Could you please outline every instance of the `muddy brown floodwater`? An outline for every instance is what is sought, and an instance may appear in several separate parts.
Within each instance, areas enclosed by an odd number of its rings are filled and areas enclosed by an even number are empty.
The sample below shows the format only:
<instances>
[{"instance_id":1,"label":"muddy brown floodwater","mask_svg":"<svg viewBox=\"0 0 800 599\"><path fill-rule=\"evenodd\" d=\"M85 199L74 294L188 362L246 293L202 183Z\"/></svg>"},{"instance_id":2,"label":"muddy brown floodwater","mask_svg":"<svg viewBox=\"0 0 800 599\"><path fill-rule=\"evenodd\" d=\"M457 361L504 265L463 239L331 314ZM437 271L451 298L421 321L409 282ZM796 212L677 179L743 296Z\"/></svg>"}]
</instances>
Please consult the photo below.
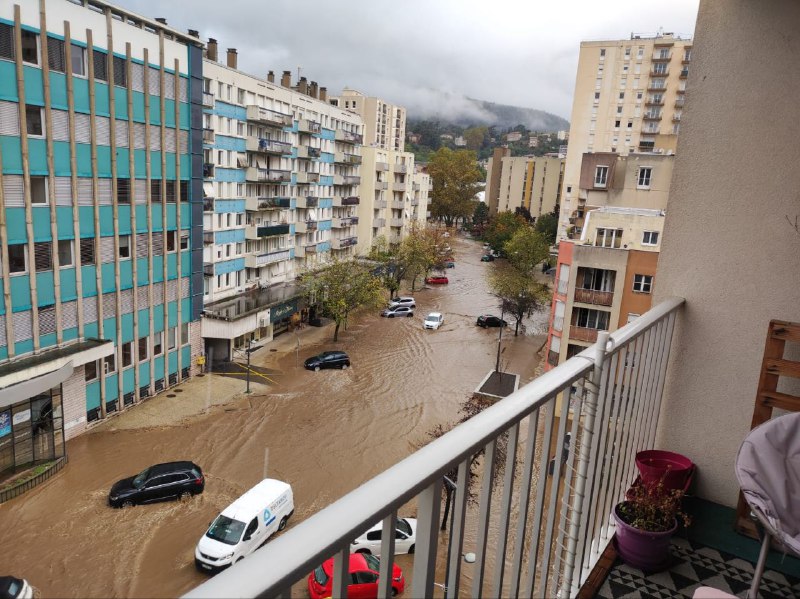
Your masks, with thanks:
<instances>
[{"instance_id":1,"label":"muddy brown floodwater","mask_svg":"<svg viewBox=\"0 0 800 599\"><path fill-rule=\"evenodd\" d=\"M193 548L216 513L266 475L287 481L293 485L296 508L290 528L425 444L434 425L456 422L461 404L495 365L497 330L476 328L475 317L484 312L498 313L497 300L489 294L484 274L494 265L480 262L482 252L477 241L452 238L457 268L447 270L450 285L416 290L417 312L414 318L385 319L372 312L356 316L334 345L331 331L305 330L298 337L288 334L256 353L254 363L279 370L270 386L254 383L254 394L242 396L243 381L214 375L185 382L176 398L157 397L67 443L69 463L53 480L0 507L0 572L27 578L46 597L177 597L206 579L193 568ZM204 494L185 502L170 502L119 510L107 507L106 496L112 483L153 463L187 458L201 465L208 477ZM514 339L511 327L504 335L503 369L522 374L521 385L533 377L546 326L545 313L526 322L527 333ZM345 349L351 356L352 368L345 371L303 371L302 360L324 349ZM422 320L429 311L443 311L446 320L439 331L423 331ZM400 556L402 568L411 562Z\"/></svg>"}]
</instances>

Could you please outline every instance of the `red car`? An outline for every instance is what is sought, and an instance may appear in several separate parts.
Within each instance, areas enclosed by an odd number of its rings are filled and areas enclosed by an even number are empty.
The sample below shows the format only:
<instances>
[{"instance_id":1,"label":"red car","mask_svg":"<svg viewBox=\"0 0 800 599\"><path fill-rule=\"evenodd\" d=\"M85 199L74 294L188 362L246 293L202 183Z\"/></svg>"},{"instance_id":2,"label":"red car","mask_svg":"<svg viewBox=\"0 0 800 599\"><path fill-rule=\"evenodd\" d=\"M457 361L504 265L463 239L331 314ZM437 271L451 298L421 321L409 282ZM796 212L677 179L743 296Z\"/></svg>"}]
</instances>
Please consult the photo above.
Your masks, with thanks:
<instances>
[{"instance_id":1,"label":"red car","mask_svg":"<svg viewBox=\"0 0 800 599\"><path fill-rule=\"evenodd\" d=\"M371 554L363 553L350 553L349 572L352 580L347 588L347 597L355 599L376 599L378 594L378 580L380 565L380 560ZM333 557L315 569L308 577L308 589L312 599L320 599L332 596ZM401 594L404 590L405 583L402 571L398 564L393 565L392 595Z\"/></svg>"},{"instance_id":2,"label":"red car","mask_svg":"<svg viewBox=\"0 0 800 599\"><path fill-rule=\"evenodd\" d=\"M443 275L436 275L425 278L425 284L448 284L449 282L448 278Z\"/></svg>"}]
</instances>

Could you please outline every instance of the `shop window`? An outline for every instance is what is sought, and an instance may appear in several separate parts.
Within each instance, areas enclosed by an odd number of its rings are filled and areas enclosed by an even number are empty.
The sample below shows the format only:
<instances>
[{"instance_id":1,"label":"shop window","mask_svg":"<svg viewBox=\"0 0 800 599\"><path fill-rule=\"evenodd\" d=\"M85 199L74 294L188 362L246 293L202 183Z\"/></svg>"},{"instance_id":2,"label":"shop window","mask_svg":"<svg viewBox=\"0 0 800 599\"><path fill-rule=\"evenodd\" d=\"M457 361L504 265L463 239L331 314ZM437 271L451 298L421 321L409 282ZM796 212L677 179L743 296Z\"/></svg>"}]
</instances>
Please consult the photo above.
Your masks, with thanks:
<instances>
[{"instance_id":1,"label":"shop window","mask_svg":"<svg viewBox=\"0 0 800 599\"><path fill-rule=\"evenodd\" d=\"M52 270L53 266L52 255L52 242L36 242L34 245L34 258L35 270L38 272Z\"/></svg>"},{"instance_id":2,"label":"shop window","mask_svg":"<svg viewBox=\"0 0 800 599\"><path fill-rule=\"evenodd\" d=\"M96 380L98 376L98 361L95 361L84 364L85 376L85 381L88 382Z\"/></svg>"}]
</instances>

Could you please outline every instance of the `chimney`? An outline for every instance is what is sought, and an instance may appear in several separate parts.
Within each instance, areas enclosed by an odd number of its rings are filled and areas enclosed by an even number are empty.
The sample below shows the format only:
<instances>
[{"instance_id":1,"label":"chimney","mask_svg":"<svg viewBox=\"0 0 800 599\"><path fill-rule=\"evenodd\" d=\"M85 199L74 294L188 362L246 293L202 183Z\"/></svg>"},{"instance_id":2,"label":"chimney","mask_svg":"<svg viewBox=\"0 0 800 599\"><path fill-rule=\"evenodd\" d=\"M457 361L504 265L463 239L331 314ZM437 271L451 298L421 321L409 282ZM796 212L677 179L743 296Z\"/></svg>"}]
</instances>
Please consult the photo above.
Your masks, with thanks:
<instances>
[{"instance_id":1,"label":"chimney","mask_svg":"<svg viewBox=\"0 0 800 599\"><path fill-rule=\"evenodd\" d=\"M218 49L217 40L213 38L209 38L206 49L206 57L210 60L216 62L218 59Z\"/></svg>"},{"instance_id":2,"label":"chimney","mask_svg":"<svg viewBox=\"0 0 800 599\"><path fill-rule=\"evenodd\" d=\"M319 90L319 99L324 102L328 101L327 100L327 88L325 87L320 87Z\"/></svg>"},{"instance_id":3,"label":"chimney","mask_svg":"<svg viewBox=\"0 0 800 599\"><path fill-rule=\"evenodd\" d=\"M291 86L291 71L283 71L282 77L281 80L281 85L286 88L290 88Z\"/></svg>"},{"instance_id":4,"label":"chimney","mask_svg":"<svg viewBox=\"0 0 800 599\"><path fill-rule=\"evenodd\" d=\"M227 66L236 70L237 66L237 50L234 48L229 48L227 51Z\"/></svg>"},{"instance_id":5,"label":"chimney","mask_svg":"<svg viewBox=\"0 0 800 599\"><path fill-rule=\"evenodd\" d=\"M309 91L309 95L313 98L317 98L318 92L318 85L316 81L312 81L310 85Z\"/></svg>"},{"instance_id":6,"label":"chimney","mask_svg":"<svg viewBox=\"0 0 800 599\"><path fill-rule=\"evenodd\" d=\"M301 77L297 84L296 89L300 94L306 95L308 92L308 85L306 77Z\"/></svg>"},{"instance_id":7,"label":"chimney","mask_svg":"<svg viewBox=\"0 0 800 599\"><path fill-rule=\"evenodd\" d=\"M154 19L158 22L164 25L167 25L167 19L162 17L161 17Z\"/></svg>"},{"instance_id":8,"label":"chimney","mask_svg":"<svg viewBox=\"0 0 800 599\"><path fill-rule=\"evenodd\" d=\"M274 83L275 81L275 75L273 71L269 71L267 75L267 81L271 83Z\"/></svg>"},{"instance_id":9,"label":"chimney","mask_svg":"<svg viewBox=\"0 0 800 599\"><path fill-rule=\"evenodd\" d=\"M188 29L188 35L192 37L200 39L199 38L199 31L191 29Z\"/></svg>"}]
</instances>

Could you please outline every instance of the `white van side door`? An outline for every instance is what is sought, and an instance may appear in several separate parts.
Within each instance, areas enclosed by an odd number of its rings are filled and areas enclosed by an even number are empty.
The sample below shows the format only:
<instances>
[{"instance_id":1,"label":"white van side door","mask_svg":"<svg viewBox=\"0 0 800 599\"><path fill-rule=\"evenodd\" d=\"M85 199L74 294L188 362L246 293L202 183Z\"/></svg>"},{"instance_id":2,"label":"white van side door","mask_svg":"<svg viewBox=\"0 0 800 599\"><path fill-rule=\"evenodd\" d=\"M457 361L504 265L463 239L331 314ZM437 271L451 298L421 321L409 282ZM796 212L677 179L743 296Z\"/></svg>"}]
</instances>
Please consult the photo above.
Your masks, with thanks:
<instances>
[{"instance_id":1,"label":"white van side door","mask_svg":"<svg viewBox=\"0 0 800 599\"><path fill-rule=\"evenodd\" d=\"M242 540L242 555L247 555L253 552L263 541L265 535L263 533L263 528L259 526L258 517L252 519L246 528Z\"/></svg>"}]
</instances>

